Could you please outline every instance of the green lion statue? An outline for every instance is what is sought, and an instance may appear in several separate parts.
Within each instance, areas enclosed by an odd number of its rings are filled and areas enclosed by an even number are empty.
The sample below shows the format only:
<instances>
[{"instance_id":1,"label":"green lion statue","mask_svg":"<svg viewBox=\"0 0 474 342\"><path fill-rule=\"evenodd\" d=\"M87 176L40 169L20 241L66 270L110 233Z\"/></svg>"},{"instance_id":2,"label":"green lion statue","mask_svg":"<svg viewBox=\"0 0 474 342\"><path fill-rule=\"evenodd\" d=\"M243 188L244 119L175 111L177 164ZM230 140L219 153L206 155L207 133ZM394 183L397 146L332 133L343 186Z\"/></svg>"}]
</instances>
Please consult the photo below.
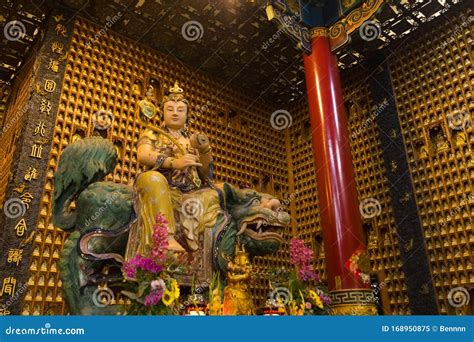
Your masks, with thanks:
<instances>
[{"instance_id":1,"label":"green lion statue","mask_svg":"<svg viewBox=\"0 0 474 342\"><path fill-rule=\"evenodd\" d=\"M117 162L117 153L114 145L109 141L100 137L88 137L77 141L65 148L60 158L57 171L54 177L53 212L52 223L70 234L66 242L59 261L60 275L65 299L71 314L75 315L102 314L116 314L120 312L120 305L103 305L96 298L101 284L108 284L108 290L113 289L119 291L124 284L120 268L123 263L131 226L136 223L137 214L134 205L135 188L131 186L111 182L103 181L104 177L113 171ZM271 195L260 193L250 189L238 189L227 183L214 186L219 195L220 210L215 225L200 235L207 234L209 242L208 251L204 251L205 247L201 244L199 252L208 257L212 273L227 274L228 257L233 257L237 241L244 246L250 257L261 256L275 252L283 241L280 232L291 221L288 213L283 210L278 200Z\"/></svg>"}]
</instances>

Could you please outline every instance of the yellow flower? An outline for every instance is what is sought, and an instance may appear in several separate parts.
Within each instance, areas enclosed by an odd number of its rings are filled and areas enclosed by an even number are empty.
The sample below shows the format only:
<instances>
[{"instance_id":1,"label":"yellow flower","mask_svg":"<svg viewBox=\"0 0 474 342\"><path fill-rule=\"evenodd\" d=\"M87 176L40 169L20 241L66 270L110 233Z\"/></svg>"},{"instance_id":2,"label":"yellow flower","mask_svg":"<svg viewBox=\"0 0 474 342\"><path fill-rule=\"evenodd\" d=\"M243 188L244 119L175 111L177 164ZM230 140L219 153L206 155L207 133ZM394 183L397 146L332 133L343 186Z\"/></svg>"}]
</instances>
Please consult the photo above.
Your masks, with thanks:
<instances>
[{"instance_id":1,"label":"yellow flower","mask_svg":"<svg viewBox=\"0 0 474 342\"><path fill-rule=\"evenodd\" d=\"M173 295L174 299L178 299L180 295L180 288L177 281L174 278L172 281L171 287L171 291Z\"/></svg>"},{"instance_id":2,"label":"yellow flower","mask_svg":"<svg viewBox=\"0 0 474 342\"><path fill-rule=\"evenodd\" d=\"M312 300L316 300L316 298L319 298L318 294L314 291L313 290L309 290L309 295Z\"/></svg>"},{"instance_id":3,"label":"yellow flower","mask_svg":"<svg viewBox=\"0 0 474 342\"><path fill-rule=\"evenodd\" d=\"M298 313L298 308L295 301L293 299L290 303L290 315L297 315Z\"/></svg>"},{"instance_id":4,"label":"yellow flower","mask_svg":"<svg viewBox=\"0 0 474 342\"><path fill-rule=\"evenodd\" d=\"M162 301L166 306L170 306L173 302L175 300L174 295L171 291L167 290L165 290L162 297Z\"/></svg>"},{"instance_id":5,"label":"yellow flower","mask_svg":"<svg viewBox=\"0 0 474 342\"><path fill-rule=\"evenodd\" d=\"M324 307L324 306L319 296L318 295L314 298L313 299L313 300L316 306L320 308L321 309L325 308Z\"/></svg>"}]
</instances>

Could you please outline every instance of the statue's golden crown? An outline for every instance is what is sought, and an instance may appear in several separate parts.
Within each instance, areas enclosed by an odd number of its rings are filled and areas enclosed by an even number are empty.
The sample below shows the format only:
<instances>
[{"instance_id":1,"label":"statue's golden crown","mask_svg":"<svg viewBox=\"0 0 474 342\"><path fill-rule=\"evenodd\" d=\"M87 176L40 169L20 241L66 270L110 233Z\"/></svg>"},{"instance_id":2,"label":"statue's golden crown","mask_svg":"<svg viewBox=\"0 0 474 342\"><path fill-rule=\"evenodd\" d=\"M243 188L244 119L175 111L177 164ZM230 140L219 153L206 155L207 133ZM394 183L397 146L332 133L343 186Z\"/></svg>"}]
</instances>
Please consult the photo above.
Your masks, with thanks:
<instances>
[{"instance_id":1,"label":"statue's golden crown","mask_svg":"<svg viewBox=\"0 0 474 342\"><path fill-rule=\"evenodd\" d=\"M184 94L184 90L179 86L178 81L175 81L174 85L173 86L169 88L168 92L163 97L162 105L168 101L174 101L176 102L181 101L186 103L187 105L188 101L185 99Z\"/></svg>"}]
</instances>

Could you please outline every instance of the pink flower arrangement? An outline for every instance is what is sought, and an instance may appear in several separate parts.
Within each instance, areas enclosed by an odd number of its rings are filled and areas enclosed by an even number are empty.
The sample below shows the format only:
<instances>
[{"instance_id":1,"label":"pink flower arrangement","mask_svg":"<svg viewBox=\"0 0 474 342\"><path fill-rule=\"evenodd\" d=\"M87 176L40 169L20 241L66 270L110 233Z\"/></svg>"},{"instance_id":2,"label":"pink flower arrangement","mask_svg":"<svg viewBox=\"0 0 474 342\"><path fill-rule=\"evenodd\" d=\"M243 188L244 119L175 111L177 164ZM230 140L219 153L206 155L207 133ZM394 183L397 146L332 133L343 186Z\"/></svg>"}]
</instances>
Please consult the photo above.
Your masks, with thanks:
<instances>
[{"instance_id":1,"label":"pink flower arrangement","mask_svg":"<svg viewBox=\"0 0 474 342\"><path fill-rule=\"evenodd\" d=\"M168 222L164 216L159 213L156 217L156 222L153 227L153 233L152 237L153 241L153 246L151 252L151 257L144 257L139 254L124 264L123 269L128 278L135 278L137 269L139 269L157 274L164 270L162 265L166 260L166 256L168 245L168 230L167 232Z\"/></svg>"},{"instance_id":2,"label":"pink flower arrangement","mask_svg":"<svg viewBox=\"0 0 474 342\"><path fill-rule=\"evenodd\" d=\"M144 299L144 305L146 306L150 306L157 305L160 301L162 298L164 291L164 289L162 288L158 288L156 289L151 291Z\"/></svg>"},{"instance_id":3,"label":"pink flower arrangement","mask_svg":"<svg viewBox=\"0 0 474 342\"><path fill-rule=\"evenodd\" d=\"M292 239L290 242L290 254L291 262L296 266L298 278L303 281L313 280L320 281L319 276L314 272L313 264L314 252L309 248L304 245L304 241L300 239Z\"/></svg>"},{"instance_id":4,"label":"pink flower arrangement","mask_svg":"<svg viewBox=\"0 0 474 342\"><path fill-rule=\"evenodd\" d=\"M163 267L155 262L153 259L143 257L139 254L138 254L128 262L124 264L123 268L128 278L134 278L136 275L136 270L141 269L145 271L149 271L156 274L160 273L163 269Z\"/></svg>"}]
</instances>

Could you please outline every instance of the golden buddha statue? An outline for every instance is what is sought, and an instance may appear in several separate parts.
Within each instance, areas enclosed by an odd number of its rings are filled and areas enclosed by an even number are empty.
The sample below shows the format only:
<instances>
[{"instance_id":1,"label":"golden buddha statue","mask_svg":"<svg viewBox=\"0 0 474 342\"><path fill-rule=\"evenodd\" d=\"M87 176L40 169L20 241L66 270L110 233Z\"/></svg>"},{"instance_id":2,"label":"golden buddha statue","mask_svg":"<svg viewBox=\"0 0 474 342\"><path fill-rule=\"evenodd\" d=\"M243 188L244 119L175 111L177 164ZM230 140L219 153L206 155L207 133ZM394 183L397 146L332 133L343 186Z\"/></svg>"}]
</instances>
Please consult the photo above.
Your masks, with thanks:
<instances>
[{"instance_id":1,"label":"golden buddha statue","mask_svg":"<svg viewBox=\"0 0 474 342\"><path fill-rule=\"evenodd\" d=\"M223 314L226 315L255 315L255 309L254 305L248 284L251 274L251 267L248 255L243 248L237 243L233 260L230 260L228 264L227 283L224 289Z\"/></svg>"},{"instance_id":2,"label":"golden buddha statue","mask_svg":"<svg viewBox=\"0 0 474 342\"><path fill-rule=\"evenodd\" d=\"M168 221L168 236L169 250L176 252L194 251L198 249L198 235L207 227L213 227L220 209L218 195L211 185L213 164L212 153L207 136L200 133L189 136L185 126L188 114L188 102L185 98L183 89L176 83L164 97L160 108L163 114L163 124L159 129L148 124L139 137L137 154L139 163L145 166L147 170L137 176L135 184L136 196L135 206L138 218L136 225L131 228L125 256L127 261L139 253L145 256L149 255L153 244L152 235L157 213L162 214ZM176 239L175 233L178 227L185 237L186 244L180 244ZM189 210L188 203L195 207ZM149 118L150 110L144 116Z\"/></svg>"}]
</instances>

